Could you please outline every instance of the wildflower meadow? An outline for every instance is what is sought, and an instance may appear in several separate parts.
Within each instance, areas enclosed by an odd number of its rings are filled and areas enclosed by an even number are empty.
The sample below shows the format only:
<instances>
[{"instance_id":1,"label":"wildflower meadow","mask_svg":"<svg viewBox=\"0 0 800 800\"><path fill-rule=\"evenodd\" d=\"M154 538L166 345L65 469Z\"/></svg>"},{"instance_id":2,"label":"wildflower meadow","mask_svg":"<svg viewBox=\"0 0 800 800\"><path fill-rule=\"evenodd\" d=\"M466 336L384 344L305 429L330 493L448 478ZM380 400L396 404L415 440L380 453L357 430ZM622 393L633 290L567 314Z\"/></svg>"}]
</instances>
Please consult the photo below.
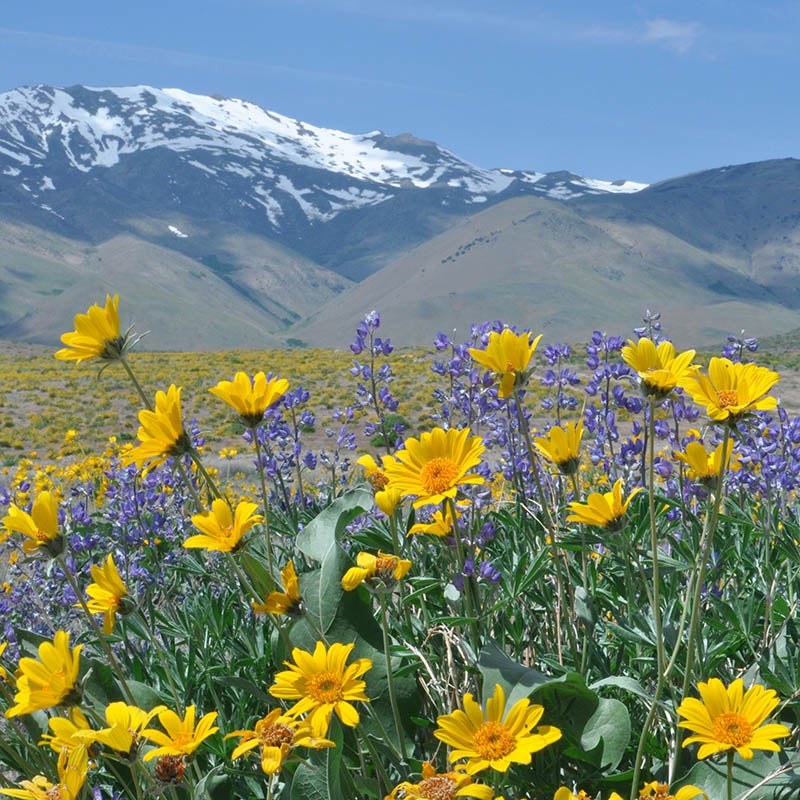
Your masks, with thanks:
<instances>
[{"instance_id":1,"label":"wildflower meadow","mask_svg":"<svg viewBox=\"0 0 800 800\"><path fill-rule=\"evenodd\" d=\"M135 332L121 326L118 296L78 314L49 365L75 384L69 413L31 412L60 419L59 441L20 442L20 457L6 460L0 480L0 707L0 795L37 800L192 798L210 800L642 800L796 800L800 795L800 522L800 421L780 403L780 373L757 362L758 342L731 336L719 355L676 350L651 312L627 338L596 331L584 347L546 342L528 319L474 325L466 342L439 333L428 353L397 353L374 311L359 324L348 353L315 354L313 387L298 382L304 351L231 357L195 399L173 378L152 386L159 354L141 352ZM115 435L81 432L101 419L112 422ZM204 356L184 354L187 373L197 369Z\"/></svg>"}]
</instances>

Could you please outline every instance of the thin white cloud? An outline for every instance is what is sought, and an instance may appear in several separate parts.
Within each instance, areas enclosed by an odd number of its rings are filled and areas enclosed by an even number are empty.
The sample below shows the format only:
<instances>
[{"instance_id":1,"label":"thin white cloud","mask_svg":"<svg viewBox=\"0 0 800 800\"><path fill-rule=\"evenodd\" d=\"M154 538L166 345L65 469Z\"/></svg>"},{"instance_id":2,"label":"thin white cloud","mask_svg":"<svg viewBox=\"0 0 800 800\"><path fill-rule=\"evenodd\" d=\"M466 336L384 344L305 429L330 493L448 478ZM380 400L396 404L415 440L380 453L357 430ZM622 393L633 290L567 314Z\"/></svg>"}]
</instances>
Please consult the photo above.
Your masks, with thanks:
<instances>
[{"instance_id":1,"label":"thin white cloud","mask_svg":"<svg viewBox=\"0 0 800 800\"><path fill-rule=\"evenodd\" d=\"M641 40L645 43L652 43L662 45L668 49L681 53L688 51L695 43L700 34L700 25L695 22L680 22L667 19L659 18L646 21L644 34Z\"/></svg>"}]
</instances>

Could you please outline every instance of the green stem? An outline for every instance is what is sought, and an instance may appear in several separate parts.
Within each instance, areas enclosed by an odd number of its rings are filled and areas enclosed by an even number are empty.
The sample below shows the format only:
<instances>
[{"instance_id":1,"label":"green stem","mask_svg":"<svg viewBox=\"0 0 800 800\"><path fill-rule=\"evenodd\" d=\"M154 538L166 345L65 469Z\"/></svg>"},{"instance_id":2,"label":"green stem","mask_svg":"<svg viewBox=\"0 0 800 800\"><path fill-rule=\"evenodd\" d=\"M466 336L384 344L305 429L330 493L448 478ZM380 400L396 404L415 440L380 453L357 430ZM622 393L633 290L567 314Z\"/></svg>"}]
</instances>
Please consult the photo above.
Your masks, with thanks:
<instances>
[{"instance_id":1,"label":"green stem","mask_svg":"<svg viewBox=\"0 0 800 800\"><path fill-rule=\"evenodd\" d=\"M265 538L267 561L267 568L270 575L273 575L275 567L272 548L269 518L269 508L265 474L261 456L261 447L258 440L257 429L255 426L252 430L253 439L255 447L257 468L259 476L262 498Z\"/></svg>"},{"instance_id":2,"label":"green stem","mask_svg":"<svg viewBox=\"0 0 800 800\"><path fill-rule=\"evenodd\" d=\"M119 360L126 372L144 405L145 408L152 411L153 407L150 401L132 370L126 358L123 355Z\"/></svg>"},{"instance_id":3,"label":"green stem","mask_svg":"<svg viewBox=\"0 0 800 800\"><path fill-rule=\"evenodd\" d=\"M727 753L727 800L733 800L733 763L735 750L729 749Z\"/></svg>"},{"instance_id":4,"label":"green stem","mask_svg":"<svg viewBox=\"0 0 800 800\"><path fill-rule=\"evenodd\" d=\"M172 678L164 653L164 649L157 640L154 630L146 616L139 610L135 613L141 621L149 637L161 665L170 688L171 693L176 705L176 709L182 705L175 683Z\"/></svg>"},{"instance_id":5,"label":"green stem","mask_svg":"<svg viewBox=\"0 0 800 800\"><path fill-rule=\"evenodd\" d=\"M386 588L380 588L377 592L380 604L383 645L386 665L387 685L389 697L400 747L400 752L404 763L408 760L405 743L405 738L400 716L393 676L393 669L391 661L388 617L386 603Z\"/></svg>"},{"instance_id":6,"label":"green stem","mask_svg":"<svg viewBox=\"0 0 800 800\"><path fill-rule=\"evenodd\" d=\"M477 599L474 594L474 575L464 575L465 557L457 517L455 503L452 498L447 498L446 502L450 509L453 526L452 530L455 542L455 547L459 572L464 576L464 596L465 608L467 615L470 619L470 633L473 652L477 660L480 649L480 638L477 623Z\"/></svg>"}]
</instances>

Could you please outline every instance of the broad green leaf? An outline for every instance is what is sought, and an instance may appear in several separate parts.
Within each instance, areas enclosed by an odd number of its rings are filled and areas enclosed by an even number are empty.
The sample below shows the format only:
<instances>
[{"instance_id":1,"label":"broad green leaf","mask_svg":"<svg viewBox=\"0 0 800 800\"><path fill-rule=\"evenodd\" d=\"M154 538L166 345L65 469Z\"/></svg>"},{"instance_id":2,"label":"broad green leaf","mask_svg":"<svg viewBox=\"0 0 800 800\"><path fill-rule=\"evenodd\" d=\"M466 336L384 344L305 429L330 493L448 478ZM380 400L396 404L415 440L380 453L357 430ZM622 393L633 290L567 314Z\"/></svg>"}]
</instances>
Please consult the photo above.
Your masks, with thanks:
<instances>
[{"instance_id":1,"label":"broad green leaf","mask_svg":"<svg viewBox=\"0 0 800 800\"><path fill-rule=\"evenodd\" d=\"M354 490L338 498L305 526L296 539L297 548L306 556L318 562L323 562L331 548L336 545L345 527L357 516L374 505L374 497L365 490Z\"/></svg>"},{"instance_id":2,"label":"broad green leaf","mask_svg":"<svg viewBox=\"0 0 800 800\"><path fill-rule=\"evenodd\" d=\"M341 800L344 796L341 785L342 753L342 729L338 719L333 715L327 737L335 743L336 747L309 751L309 754L298 767L293 776L290 793L290 800Z\"/></svg>"},{"instance_id":3,"label":"broad green leaf","mask_svg":"<svg viewBox=\"0 0 800 800\"><path fill-rule=\"evenodd\" d=\"M587 753L596 751L599 747L599 760L598 765L601 769L612 771L617 768L623 757L630 739L631 729L630 717L625 705L618 700L601 697L597 710L587 722L581 738L581 746Z\"/></svg>"},{"instance_id":4,"label":"broad green leaf","mask_svg":"<svg viewBox=\"0 0 800 800\"><path fill-rule=\"evenodd\" d=\"M495 642L489 642L482 650L479 656L478 665L483 676L485 689L491 694L495 684L500 684L505 689L508 707L512 705L519 700L529 696L535 688L547 682L548 678L544 674L516 662L503 652Z\"/></svg>"}]
</instances>

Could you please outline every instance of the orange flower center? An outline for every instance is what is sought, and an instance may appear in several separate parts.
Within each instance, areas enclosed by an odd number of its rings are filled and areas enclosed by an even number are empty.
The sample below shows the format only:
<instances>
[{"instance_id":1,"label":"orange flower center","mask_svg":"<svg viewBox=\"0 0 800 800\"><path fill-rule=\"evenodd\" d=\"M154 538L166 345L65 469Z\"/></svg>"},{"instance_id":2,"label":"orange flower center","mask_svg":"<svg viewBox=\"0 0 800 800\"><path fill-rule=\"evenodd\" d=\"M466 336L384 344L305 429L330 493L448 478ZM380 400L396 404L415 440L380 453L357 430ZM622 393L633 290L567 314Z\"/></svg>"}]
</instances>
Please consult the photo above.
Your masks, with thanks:
<instances>
[{"instance_id":1,"label":"orange flower center","mask_svg":"<svg viewBox=\"0 0 800 800\"><path fill-rule=\"evenodd\" d=\"M258 738L262 745L266 747L279 747L285 743L292 743L294 736L294 731L287 725L283 723L275 723L268 726L262 730L258 731Z\"/></svg>"},{"instance_id":2,"label":"orange flower center","mask_svg":"<svg viewBox=\"0 0 800 800\"><path fill-rule=\"evenodd\" d=\"M648 800L674 800L674 795L669 794L669 786L666 784L658 784L654 789L652 785L640 791L640 798Z\"/></svg>"},{"instance_id":3,"label":"orange flower center","mask_svg":"<svg viewBox=\"0 0 800 800\"><path fill-rule=\"evenodd\" d=\"M49 800L62 800L68 796L66 788L62 784L58 784L45 791L45 797Z\"/></svg>"},{"instance_id":4,"label":"orange flower center","mask_svg":"<svg viewBox=\"0 0 800 800\"><path fill-rule=\"evenodd\" d=\"M504 757L513 751L515 747L515 740L506 726L496 721L488 721L473 735L473 746L480 756L490 761Z\"/></svg>"},{"instance_id":5,"label":"orange flower center","mask_svg":"<svg viewBox=\"0 0 800 800\"><path fill-rule=\"evenodd\" d=\"M455 796L456 784L452 779L446 776L442 776L434 775L424 780L419 784L418 793L418 797L424 800L454 800Z\"/></svg>"},{"instance_id":6,"label":"orange flower center","mask_svg":"<svg viewBox=\"0 0 800 800\"><path fill-rule=\"evenodd\" d=\"M342 693L341 680L337 675L330 671L325 670L309 677L306 683L306 694L319 704L332 704L342 699Z\"/></svg>"},{"instance_id":7,"label":"orange flower center","mask_svg":"<svg viewBox=\"0 0 800 800\"><path fill-rule=\"evenodd\" d=\"M182 731L175 734L172 738L172 742L173 746L179 749L185 746L193 744L195 740L194 732Z\"/></svg>"},{"instance_id":8,"label":"orange flower center","mask_svg":"<svg viewBox=\"0 0 800 800\"><path fill-rule=\"evenodd\" d=\"M717 741L737 747L746 745L752 741L753 727L746 717L740 714L733 712L728 712L720 715L713 720L713 736Z\"/></svg>"},{"instance_id":9,"label":"orange flower center","mask_svg":"<svg viewBox=\"0 0 800 800\"><path fill-rule=\"evenodd\" d=\"M375 472L370 477L370 481L374 492L382 491L389 483L389 479L384 472Z\"/></svg>"},{"instance_id":10,"label":"orange flower center","mask_svg":"<svg viewBox=\"0 0 800 800\"><path fill-rule=\"evenodd\" d=\"M717 394L718 403L720 408L726 408L738 405L738 396L735 389L728 389L726 390L718 391Z\"/></svg>"},{"instance_id":11,"label":"orange flower center","mask_svg":"<svg viewBox=\"0 0 800 800\"><path fill-rule=\"evenodd\" d=\"M456 464L449 458L435 457L423 466L420 473L420 480L428 495L440 494L451 488L459 476L459 470Z\"/></svg>"},{"instance_id":12,"label":"orange flower center","mask_svg":"<svg viewBox=\"0 0 800 800\"><path fill-rule=\"evenodd\" d=\"M154 773L157 780L164 784L177 784L181 782L183 778L185 770L185 762L183 756L165 755L159 757L157 761Z\"/></svg>"}]
</instances>

